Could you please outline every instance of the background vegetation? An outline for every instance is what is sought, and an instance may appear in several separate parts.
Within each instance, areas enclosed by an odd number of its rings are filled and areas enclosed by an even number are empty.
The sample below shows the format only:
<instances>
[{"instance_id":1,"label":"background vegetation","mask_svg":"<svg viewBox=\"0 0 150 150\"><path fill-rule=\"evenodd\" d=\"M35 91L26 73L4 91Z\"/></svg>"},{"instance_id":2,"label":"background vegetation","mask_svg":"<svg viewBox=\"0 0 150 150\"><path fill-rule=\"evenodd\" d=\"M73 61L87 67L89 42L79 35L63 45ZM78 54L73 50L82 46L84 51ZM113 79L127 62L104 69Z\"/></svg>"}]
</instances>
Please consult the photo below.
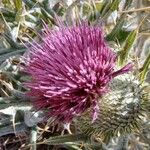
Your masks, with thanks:
<instances>
[{"instance_id":1,"label":"background vegetation","mask_svg":"<svg viewBox=\"0 0 150 150\"><path fill-rule=\"evenodd\" d=\"M34 150L39 149L46 150L50 149L55 150L98 150L102 149L107 150L150 150L150 85L150 74L148 73L150 64L150 0L96 0L98 1L90 0L42 0L1 0L0 3L0 148L6 150L30 149ZM24 81L28 80L28 76L24 74L20 71L19 66L22 62L21 56L26 50L24 44L32 39L39 40L39 35L42 30L42 22L44 21L52 28L57 27L57 22L55 16L60 17L67 25L71 25L75 21L84 20L88 21L92 24L99 24L105 31L105 37L109 44L118 54L118 66L122 66L124 63L132 61L135 67L132 75L126 75L116 78L111 85L113 91L104 96L100 105L101 110L98 119L91 125L90 116L86 113L72 123L70 129L73 134L69 134L67 130L64 130L62 125L51 124L51 120L46 121L42 121L43 115L42 111L37 112L33 109L28 97L24 95L26 89L21 85Z\"/></svg>"}]
</instances>

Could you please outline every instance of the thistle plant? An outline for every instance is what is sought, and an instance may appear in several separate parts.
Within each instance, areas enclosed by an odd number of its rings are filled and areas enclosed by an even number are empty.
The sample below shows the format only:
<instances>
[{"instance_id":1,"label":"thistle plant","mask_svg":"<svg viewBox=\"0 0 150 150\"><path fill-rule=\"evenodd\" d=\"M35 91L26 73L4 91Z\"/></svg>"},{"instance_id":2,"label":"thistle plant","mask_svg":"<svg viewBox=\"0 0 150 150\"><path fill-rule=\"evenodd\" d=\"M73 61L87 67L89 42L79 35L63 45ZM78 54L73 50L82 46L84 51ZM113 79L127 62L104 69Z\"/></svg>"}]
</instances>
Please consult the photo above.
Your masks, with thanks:
<instances>
[{"instance_id":1,"label":"thistle plant","mask_svg":"<svg viewBox=\"0 0 150 150\"><path fill-rule=\"evenodd\" d=\"M148 1L141 0L142 6L136 10L134 7L136 2L131 0L127 1L113 0L115 1L83 1L79 0L73 1L49 1L21 0L13 1L9 0L0 2L0 40L0 124L0 147L7 149L22 149L29 148L34 150L39 149L50 149L54 150L65 149L69 150L102 149L106 150L111 149L115 150L149 149L150 145L150 140L149 121L150 115L149 74L150 56L148 44L143 43L142 52L139 51L141 46L140 44L141 40L149 35L147 25L149 23L148 6Z\"/></svg>"},{"instance_id":2,"label":"thistle plant","mask_svg":"<svg viewBox=\"0 0 150 150\"><path fill-rule=\"evenodd\" d=\"M93 121L97 118L98 104L98 99L108 91L108 85L110 81L118 75L125 73L131 70L132 65L129 64L121 69L116 71L114 70L117 57L115 53L109 48L105 42L103 33L100 28L95 26L91 26L86 23L80 23L82 24L71 26L60 26L58 30L50 30L45 27L46 33L42 40L43 42L39 44L34 42L29 49L25 55L25 64L24 70L33 78L24 84L30 89L27 95L33 97L34 97L33 103L34 103L36 109L45 109L48 111L49 117L53 117L61 122L68 123L72 120L74 116L80 115L90 107L92 107L93 115Z\"/></svg>"}]
</instances>

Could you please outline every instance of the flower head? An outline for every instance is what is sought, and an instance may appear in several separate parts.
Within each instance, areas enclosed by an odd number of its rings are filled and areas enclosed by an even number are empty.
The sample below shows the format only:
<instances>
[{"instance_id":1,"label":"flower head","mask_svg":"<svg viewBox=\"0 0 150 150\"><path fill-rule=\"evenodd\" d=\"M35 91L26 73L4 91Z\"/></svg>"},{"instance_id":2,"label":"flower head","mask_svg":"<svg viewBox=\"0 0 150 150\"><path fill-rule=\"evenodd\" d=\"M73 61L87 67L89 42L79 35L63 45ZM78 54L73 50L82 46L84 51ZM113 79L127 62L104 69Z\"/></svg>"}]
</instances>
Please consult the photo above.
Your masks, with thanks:
<instances>
[{"instance_id":1,"label":"flower head","mask_svg":"<svg viewBox=\"0 0 150 150\"><path fill-rule=\"evenodd\" d=\"M48 115L55 118L56 120L61 121L66 123L71 121L75 116L79 115L90 107L93 111L93 119L96 119L98 108L97 102L99 97L108 91L108 84L114 77L118 75L126 72L130 70L131 66L130 64L117 71L114 71L117 56L107 45L104 39L104 36L100 27L88 25L87 23L82 23L80 24L68 27L60 27L59 30L51 30L45 27L46 32L44 33L43 40L40 44L35 42L32 45L28 52L27 51L28 57L27 62L25 66L25 70L32 78L32 80L27 82L26 85L30 90L28 94L35 97L34 102L35 108L40 109L44 109L48 110Z\"/></svg>"}]
</instances>

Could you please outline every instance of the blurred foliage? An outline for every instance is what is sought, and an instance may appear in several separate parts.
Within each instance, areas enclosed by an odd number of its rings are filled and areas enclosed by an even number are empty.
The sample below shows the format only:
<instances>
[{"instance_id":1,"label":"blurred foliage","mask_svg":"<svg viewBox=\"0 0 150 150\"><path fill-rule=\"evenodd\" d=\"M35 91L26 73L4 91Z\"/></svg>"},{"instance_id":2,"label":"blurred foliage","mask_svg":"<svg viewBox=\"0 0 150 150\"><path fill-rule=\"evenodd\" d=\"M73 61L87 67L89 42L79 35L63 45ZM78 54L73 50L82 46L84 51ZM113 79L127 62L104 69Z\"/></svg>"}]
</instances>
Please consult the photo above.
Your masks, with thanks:
<instances>
[{"instance_id":1,"label":"blurred foliage","mask_svg":"<svg viewBox=\"0 0 150 150\"><path fill-rule=\"evenodd\" d=\"M148 150L150 146L150 98L149 94L150 90L148 73L150 64L150 49L149 44L142 43L142 49L138 47L138 40L145 35L149 41L149 16L149 8L147 7L141 11L140 10L130 11L137 5L138 1L128 0L74 0L15 0L2 0L0 3L0 117L0 147L3 149L30 149L34 150L39 149L47 149L58 150L62 149L69 150L98 150L102 149L107 150ZM25 44L33 39L39 42L42 29L43 20L51 28L58 26L58 19L61 19L66 25L70 25L75 21L88 21L92 24L100 25L105 31L105 37L109 44L118 54L118 65L119 67L126 62L134 62L134 70L131 76L123 76L116 79L109 85L112 91L103 97L100 106L100 112L97 120L92 124L91 118L87 112L72 122L68 131L61 125L51 123L51 119L43 122L43 111L36 112L30 103L30 98L24 95L25 90L22 83L30 78L20 71L20 65L22 62L21 56L26 50ZM149 6L149 0L141 0L141 7ZM139 27L143 17L146 18ZM72 131L72 135L67 133Z\"/></svg>"}]
</instances>

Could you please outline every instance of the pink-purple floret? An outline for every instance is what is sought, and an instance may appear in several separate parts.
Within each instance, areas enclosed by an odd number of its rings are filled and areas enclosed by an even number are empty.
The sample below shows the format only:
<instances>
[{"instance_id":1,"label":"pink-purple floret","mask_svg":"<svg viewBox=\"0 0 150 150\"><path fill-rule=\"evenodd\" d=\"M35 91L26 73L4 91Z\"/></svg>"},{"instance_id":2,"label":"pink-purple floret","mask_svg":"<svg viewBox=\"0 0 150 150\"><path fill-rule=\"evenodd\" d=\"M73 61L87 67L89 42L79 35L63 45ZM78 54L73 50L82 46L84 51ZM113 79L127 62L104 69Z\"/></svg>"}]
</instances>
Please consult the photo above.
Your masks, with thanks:
<instances>
[{"instance_id":1,"label":"pink-purple floret","mask_svg":"<svg viewBox=\"0 0 150 150\"><path fill-rule=\"evenodd\" d=\"M30 89L27 94L34 97L33 104L37 110L42 109L48 110L47 116L53 117L57 120L65 123L69 123L74 117L79 115L91 107L93 114L93 122L97 117L97 112L99 109L97 104L100 97L108 91L108 83L116 76L127 72L131 70L132 65L130 63L118 71L114 71L116 66L116 61L117 57L116 53L111 50L105 42L103 33L100 27L88 25L87 23L82 23L84 24L75 25L68 27L61 27L57 30L51 30L45 25L45 30L41 44L34 42L26 54L26 59L25 57L26 64L24 69L32 78L31 80L25 83L26 87Z\"/></svg>"}]
</instances>

